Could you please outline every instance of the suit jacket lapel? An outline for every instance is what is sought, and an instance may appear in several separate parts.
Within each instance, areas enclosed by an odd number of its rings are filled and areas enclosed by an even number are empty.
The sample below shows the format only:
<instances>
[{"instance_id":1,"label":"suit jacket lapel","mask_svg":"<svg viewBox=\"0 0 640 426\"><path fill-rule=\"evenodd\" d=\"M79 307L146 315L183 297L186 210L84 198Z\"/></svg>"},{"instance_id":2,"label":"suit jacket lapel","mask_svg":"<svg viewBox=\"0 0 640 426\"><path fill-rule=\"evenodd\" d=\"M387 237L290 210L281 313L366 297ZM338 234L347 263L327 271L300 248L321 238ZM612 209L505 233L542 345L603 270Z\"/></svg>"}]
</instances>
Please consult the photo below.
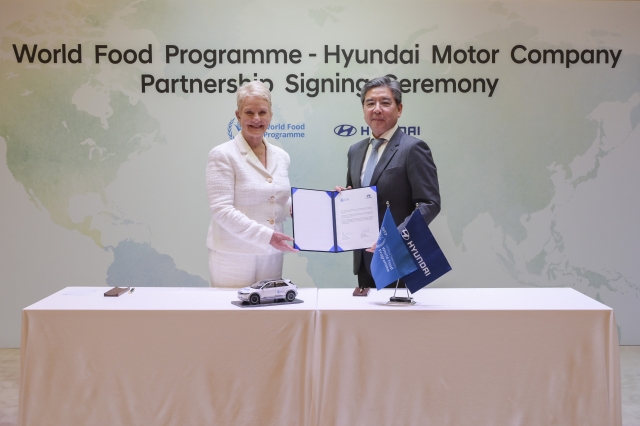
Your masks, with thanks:
<instances>
[{"instance_id":1,"label":"suit jacket lapel","mask_svg":"<svg viewBox=\"0 0 640 426\"><path fill-rule=\"evenodd\" d=\"M245 157L246 161L254 167L259 171L263 173L266 171L264 166L262 164L246 141L239 132L235 139L236 144L241 154Z\"/></svg>"},{"instance_id":2,"label":"suit jacket lapel","mask_svg":"<svg viewBox=\"0 0 640 426\"><path fill-rule=\"evenodd\" d=\"M351 180L355 188L361 188L361 182L360 178L364 164L363 164L366 153L369 143L369 139L360 142L354 151L350 166L351 174Z\"/></svg>"},{"instance_id":3,"label":"suit jacket lapel","mask_svg":"<svg viewBox=\"0 0 640 426\"><path fill-rule=\"evenodd\" d=\"M371 186L375 185L382 172L386 169L386 167L391 159L397 151L399 146L402 134L402 131L398 128L389 141L385 149L374 170L371 181Z\"/></svg>"}]
</instances>

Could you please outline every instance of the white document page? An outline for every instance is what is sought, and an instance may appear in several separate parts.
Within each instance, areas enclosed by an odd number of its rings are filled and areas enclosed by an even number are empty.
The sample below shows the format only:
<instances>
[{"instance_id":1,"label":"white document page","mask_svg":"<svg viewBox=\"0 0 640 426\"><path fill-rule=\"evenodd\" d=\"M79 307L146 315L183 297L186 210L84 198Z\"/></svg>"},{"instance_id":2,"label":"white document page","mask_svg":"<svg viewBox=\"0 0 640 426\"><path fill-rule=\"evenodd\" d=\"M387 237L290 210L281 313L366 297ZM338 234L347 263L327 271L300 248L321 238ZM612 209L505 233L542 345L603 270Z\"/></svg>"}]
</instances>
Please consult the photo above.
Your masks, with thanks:
<instances>
[{"instance_id":1,"label":"white document page","mask_svg":"<svg viewBox=\"0 0 640 426\"><path fill-rule=\"evenodd\" d=\"M319 251L327 252L331 251L334 245L333 222L333 215L332 198L326 191L302 189L298 188L292 193L293 216L293 224L294 242L300 250Z\"/></svg>"},{"instance_id":2,"label":"white document page","mask_svg":"<svg viewBox=\"0 0 640 426\"><path fill-rule=\"evenodd\" d=\"M362 188L342 191L335 199L336 229L337 243L339 248L345 251L371 247L378 239L379 231L377 201L377 194L373 187Z\"/></svg>"}]
</instances>

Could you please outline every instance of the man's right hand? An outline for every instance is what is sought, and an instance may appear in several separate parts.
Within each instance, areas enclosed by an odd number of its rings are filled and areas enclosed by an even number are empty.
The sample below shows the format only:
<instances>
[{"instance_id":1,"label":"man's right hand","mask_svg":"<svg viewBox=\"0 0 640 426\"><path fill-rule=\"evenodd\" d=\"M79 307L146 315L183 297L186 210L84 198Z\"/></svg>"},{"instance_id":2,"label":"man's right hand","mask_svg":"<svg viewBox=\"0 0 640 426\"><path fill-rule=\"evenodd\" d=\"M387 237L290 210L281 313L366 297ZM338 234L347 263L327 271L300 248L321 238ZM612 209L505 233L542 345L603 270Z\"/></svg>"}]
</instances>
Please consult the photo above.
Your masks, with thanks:
<instances>
[{"instance_id":1,"label":"man's right hand","mask_svg":"<svg viewBox=\"0 0 640 426\"><path fill-rule=\"evenodd\" d=\"M347 187L335 186L335 191L340 192L344 190L352 189L352 187L350 186Z\"/></svg>"}]
</instances>

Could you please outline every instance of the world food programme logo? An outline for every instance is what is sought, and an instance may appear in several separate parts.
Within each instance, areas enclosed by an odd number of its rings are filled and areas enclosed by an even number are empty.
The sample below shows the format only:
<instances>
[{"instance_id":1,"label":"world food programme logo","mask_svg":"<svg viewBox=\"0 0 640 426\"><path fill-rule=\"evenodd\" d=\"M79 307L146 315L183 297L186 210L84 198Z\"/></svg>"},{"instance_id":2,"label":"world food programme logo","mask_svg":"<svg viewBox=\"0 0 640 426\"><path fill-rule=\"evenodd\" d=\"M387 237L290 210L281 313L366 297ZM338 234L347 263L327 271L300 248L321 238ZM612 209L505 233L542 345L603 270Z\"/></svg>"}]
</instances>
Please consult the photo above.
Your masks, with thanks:
<instances>
[{"instance_id":1,"label":"world food programme logo","mask_svg":"<svg viewBox=\"0 0 640 426\"><path fill-rule=\"evenodd\" d=\"M241 130L241 126L240 125L237 121L237 119L233 118L228 124L227 128L227 132L229 139L234 139L235 135Z\"/></svg>"},{"instance_id":2,"label":"world food programme logo","mask_svg":"<svg viewBox=\"0 0 640 426\"><path fill-rule=\"evenodd\" d=\"M404 240L407 241L410 239L410 235L408 231L405 229L404 228L401 232L401 235Z\"/></svg>"},{"instance_id":3,"label":"world food programme logo","mask_svg":"<svg viewBox=\"0 0 640 426\"><path fill-rule=\"evenodd\" d=\"M341 124L343 125L339 125L334 128L334 132L337 136L346 137L353 136L357 131L356 127L351 125L345 124Z\"/></svg>"}]
</instances>

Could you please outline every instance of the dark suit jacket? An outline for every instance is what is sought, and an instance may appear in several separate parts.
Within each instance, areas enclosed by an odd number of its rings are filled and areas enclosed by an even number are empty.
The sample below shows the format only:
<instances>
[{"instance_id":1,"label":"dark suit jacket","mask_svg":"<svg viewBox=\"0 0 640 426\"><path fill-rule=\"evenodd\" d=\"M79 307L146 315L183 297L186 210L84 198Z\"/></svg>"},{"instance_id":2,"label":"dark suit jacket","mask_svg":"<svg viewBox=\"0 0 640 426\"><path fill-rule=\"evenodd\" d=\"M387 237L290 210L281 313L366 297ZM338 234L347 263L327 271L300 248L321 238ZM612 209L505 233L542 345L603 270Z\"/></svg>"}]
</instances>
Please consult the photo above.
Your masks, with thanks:
<instances>
[{"instance_id":1,"label":"dark suit jacket","mask_svg":"<svg viewBox=\"0 0 640 426\"><path fill-rule=\"evenodd\" d=\"M386 202L389 202L391 211L397 226L405 225L418 202L420 211L428 225L440 211L441 202L436 168L429 148L425 142L414 137L405 134L398 128L389 141L374 171L370 184L377 187L379 225L381 224L386 210ZM361 188L360 177L369 141L368 138L351 146L348 152L347 186L354 188ZM363 251L357 249L354 253L354 273L357 274L363 257ZM371 256L364 252L368 270Z\"/></svg>"}]
</instances>

